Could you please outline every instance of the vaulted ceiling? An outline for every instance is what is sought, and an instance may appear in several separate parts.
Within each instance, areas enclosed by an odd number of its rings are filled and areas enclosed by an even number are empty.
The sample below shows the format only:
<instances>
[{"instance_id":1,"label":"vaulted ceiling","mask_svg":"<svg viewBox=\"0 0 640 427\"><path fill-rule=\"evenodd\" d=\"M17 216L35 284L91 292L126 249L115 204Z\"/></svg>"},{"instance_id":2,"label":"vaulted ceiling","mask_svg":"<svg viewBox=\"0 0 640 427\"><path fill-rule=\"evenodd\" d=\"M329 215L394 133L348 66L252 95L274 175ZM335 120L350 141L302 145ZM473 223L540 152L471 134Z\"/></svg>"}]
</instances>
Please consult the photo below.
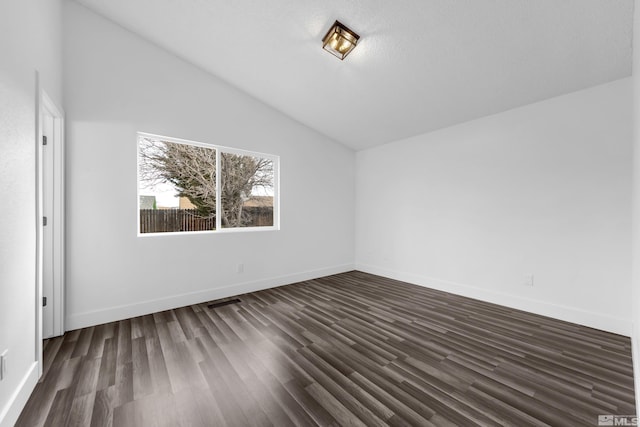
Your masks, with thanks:
<instances>
[{"instance_id":1,"label":"vaulted ceiling","mask_svg":"<svg viewBox=\"0 0 640 427\"><path fill-rule=\"evenodd\" d=\"M633 0L613 0L313 0L77 0L82 4L188 61L217 76L306 125L357 150L423 133L631 75ZM360 34L360 44L343 62L321 49L321 38L336 18Z\"/></svg>"}]
</instances>

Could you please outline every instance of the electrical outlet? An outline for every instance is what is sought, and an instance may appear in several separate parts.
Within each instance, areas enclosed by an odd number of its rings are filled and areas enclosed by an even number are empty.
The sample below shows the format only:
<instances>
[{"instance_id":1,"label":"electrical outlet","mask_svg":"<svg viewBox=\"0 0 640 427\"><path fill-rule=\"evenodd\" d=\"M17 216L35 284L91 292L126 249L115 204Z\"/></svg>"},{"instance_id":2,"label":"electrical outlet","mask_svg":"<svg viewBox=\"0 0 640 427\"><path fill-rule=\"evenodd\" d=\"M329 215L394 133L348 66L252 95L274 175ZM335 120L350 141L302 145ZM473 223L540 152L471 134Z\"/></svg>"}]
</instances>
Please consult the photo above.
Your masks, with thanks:
<instances>
[{"instance_id":1,"label":"electrical outlet","mask_svg":"<svg viewBox=\"0 0 640 427\"><path fill-rule=\"evenodd\" d=\"M243 263L239 263L238 265L237 263L237 273L243 273L244 271L244 265Z\"/></svg>"},{"instance_id":2,"label":"electrical outlet","mask_svg":"<svg viewBox=\"0 0 640 427\"><path fill-rule=\"evenodd\" d=\"M528 274L524 276L524 286L534 287L534 275L532 274Z\"/></svg>"},{"instance_id":3,"label":"electrical outlet","mask_svg":"<svg viewBox=\"0 0 640 427\"><path fill-rule=\"evenodd\" d=\"M1 353L0 355L0 381L4 380L7 374L7 359L8 349Z\"/></svg>"}]
</instances>

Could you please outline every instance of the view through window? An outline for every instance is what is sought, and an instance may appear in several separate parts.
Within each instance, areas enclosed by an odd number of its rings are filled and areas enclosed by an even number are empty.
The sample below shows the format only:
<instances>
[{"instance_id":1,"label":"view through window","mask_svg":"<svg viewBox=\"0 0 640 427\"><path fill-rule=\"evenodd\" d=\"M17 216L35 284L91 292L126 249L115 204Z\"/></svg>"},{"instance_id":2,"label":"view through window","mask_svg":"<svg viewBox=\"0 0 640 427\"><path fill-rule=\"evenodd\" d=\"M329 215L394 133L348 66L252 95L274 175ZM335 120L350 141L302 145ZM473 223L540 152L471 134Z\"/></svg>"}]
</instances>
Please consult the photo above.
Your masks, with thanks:
<instances>
[{"instance_id":1,"label":"view through window","mask_svg":"<svg viewBox=\"0 0 640 427\"><path fill-rule=\"evenodd\" d=\"M139 234L215 231L262 228L277 228L277 187L278 157L265 154L140 133L138 137L138 183L139 205Z\"/></svg>"}]
</instances>

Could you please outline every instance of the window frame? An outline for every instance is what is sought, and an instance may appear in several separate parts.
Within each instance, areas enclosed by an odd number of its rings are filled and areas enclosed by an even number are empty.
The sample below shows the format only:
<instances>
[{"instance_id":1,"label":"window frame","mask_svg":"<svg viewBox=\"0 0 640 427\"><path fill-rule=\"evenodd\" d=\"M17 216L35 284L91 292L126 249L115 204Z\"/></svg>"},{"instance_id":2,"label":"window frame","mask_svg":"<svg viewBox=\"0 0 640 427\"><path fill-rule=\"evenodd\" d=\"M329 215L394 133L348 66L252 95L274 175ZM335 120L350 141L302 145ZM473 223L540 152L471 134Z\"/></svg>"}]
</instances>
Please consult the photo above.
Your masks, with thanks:
<instances>
[{"instance_id":1,"label":"window frame","mask_svg":"<svg viewBox=\"0 0 640 427\"><path fill-rule=\"evenodd\" d=\"M148 237L167 236L212 234L244 232L273 231L280 231L280 156L259 152L190 140L143 132L136 132L136 193L137 199L136 203L137 209L137 237ZM140 224L140 141L143 137L172 143L196 146L216 150L216 226L215 230L185 231L155 232L141 233ZM221 181L219 172L221 160L220 153L227 153L236 155L256 157L271 160L273 164L273 225L269 226L234 227L223 228L221 215L217 214L221 208Z\"/></svg>"}]
</instances>

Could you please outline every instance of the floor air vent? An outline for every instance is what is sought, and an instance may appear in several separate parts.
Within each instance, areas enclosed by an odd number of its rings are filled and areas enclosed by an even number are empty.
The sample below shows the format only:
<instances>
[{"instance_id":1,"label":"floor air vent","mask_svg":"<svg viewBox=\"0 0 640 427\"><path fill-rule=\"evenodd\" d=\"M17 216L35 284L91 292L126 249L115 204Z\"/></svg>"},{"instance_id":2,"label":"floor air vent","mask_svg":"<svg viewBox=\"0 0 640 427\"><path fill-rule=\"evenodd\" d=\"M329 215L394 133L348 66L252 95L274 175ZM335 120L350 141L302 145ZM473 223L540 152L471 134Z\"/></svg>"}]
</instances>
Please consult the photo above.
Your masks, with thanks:
<instances>
[{"instance_id":1,"label":"floor air vent","mask_svg":"<svg viewBox=\"0 0 640 427\"><path fill-rule=\"evenodd\" d=\"M213 303L208 305L208 308L213 309L224 306L232 304L240 303L241 301L242 300L235 298L237 299L234 299L223 301Z\"/></svg>"}]
</instances>

